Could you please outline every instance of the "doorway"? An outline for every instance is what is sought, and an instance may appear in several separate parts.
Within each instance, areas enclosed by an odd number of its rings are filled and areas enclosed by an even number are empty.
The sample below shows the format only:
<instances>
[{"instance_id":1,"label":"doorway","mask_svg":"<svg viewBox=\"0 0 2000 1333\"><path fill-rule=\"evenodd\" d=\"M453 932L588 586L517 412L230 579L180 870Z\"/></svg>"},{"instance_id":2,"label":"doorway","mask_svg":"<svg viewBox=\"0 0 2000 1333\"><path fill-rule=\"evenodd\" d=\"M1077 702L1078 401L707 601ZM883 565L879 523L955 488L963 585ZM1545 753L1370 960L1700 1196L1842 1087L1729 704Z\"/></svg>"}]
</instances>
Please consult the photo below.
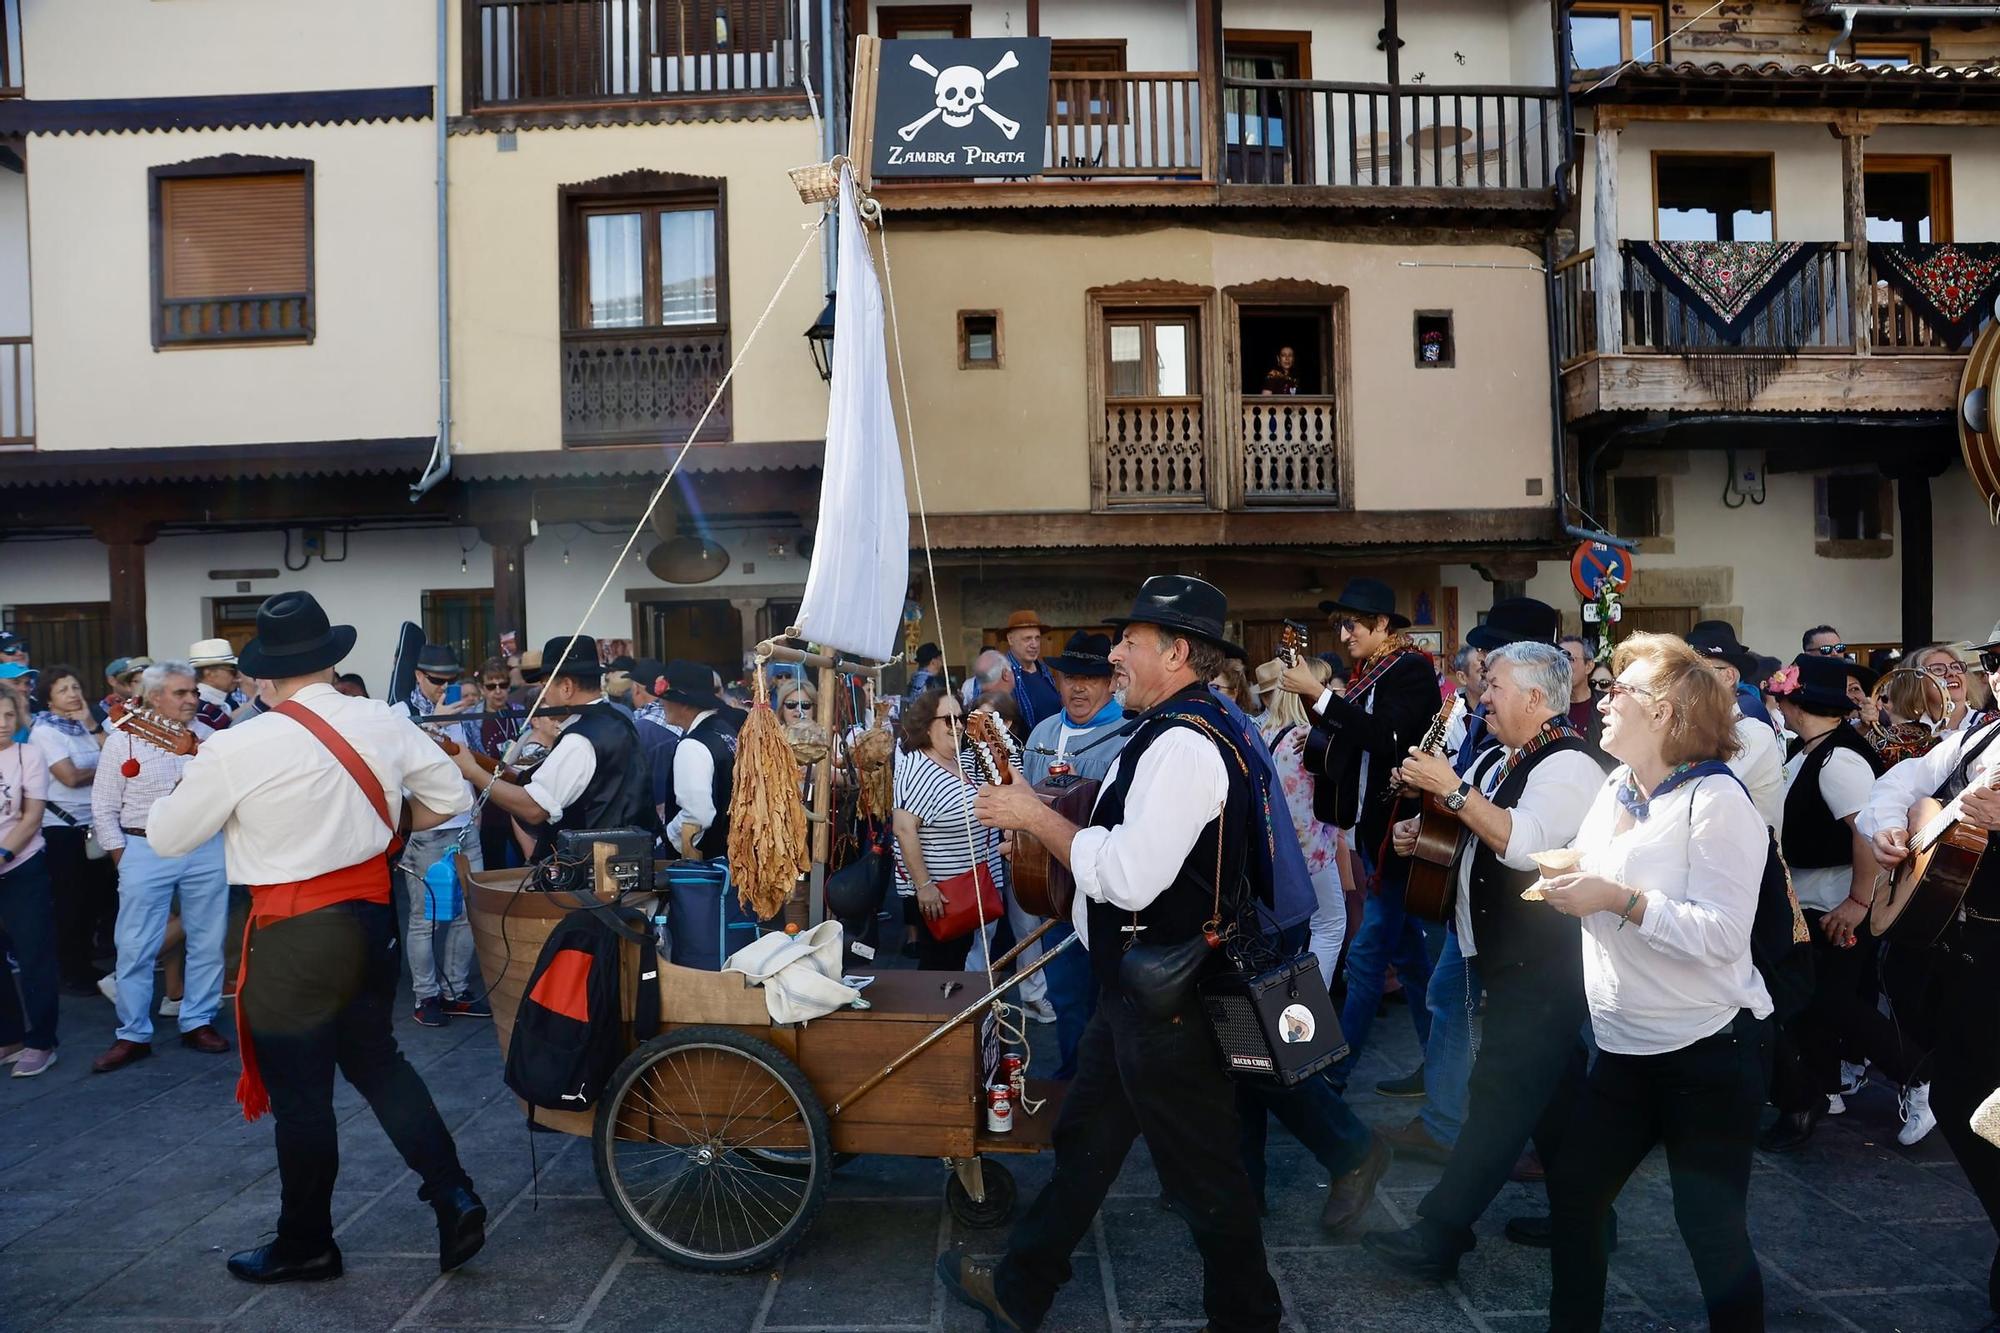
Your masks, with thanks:
<instances>
[{"instance_id":1,"label":"doorway","mask_svg":"<svg viewBox=\"0 0 2000 1333\"><path fill-rule=\"evenodd\" d=\"M711 600L640 603L639 608L639 634L643 655L654 657L664 662L679 659L706 664L721 674L725 683L739 679L744 673L744 638L741 612L728 600Z\"/></svg>"},{"instance_id":2,"label":"doorway","mask_svg":"<svg viewBox=\"0 0 2000 1333\"><path fill-rule=\"evenodd\" d=\"M1683 638L1688 635L1699 618L1699 608L1692 606L1638 606L1624 602L1620 619L1616 623L1615 636L1620 639L1634 633L1643 632L1668 634Z\"/></svg>"},{"instance_id":3,"label":"doorway","mask_svg":"<svg viewBox=\"0 0 2000 1333\"><path fill-rule=\"evenodd\" d=\"M233 652L239 652L256 634L257 612L262 599L252 598L216 598L211 601L210 636L227 640Z\"/></svg>"},{"instance_id":4,"label":"doorway","mask_svg":"<svg viewBox=\"0 0 2000 1333\"><path fill-rule=\"evenodd\" d=\"M1224 35L1226 178L1231 183L1264 184L1313 184L1309 137L1311 96L1300 89L1232 86L1233 81L1310 80L1310 32L1227 28Z\"/></svg>"}]
</instances>

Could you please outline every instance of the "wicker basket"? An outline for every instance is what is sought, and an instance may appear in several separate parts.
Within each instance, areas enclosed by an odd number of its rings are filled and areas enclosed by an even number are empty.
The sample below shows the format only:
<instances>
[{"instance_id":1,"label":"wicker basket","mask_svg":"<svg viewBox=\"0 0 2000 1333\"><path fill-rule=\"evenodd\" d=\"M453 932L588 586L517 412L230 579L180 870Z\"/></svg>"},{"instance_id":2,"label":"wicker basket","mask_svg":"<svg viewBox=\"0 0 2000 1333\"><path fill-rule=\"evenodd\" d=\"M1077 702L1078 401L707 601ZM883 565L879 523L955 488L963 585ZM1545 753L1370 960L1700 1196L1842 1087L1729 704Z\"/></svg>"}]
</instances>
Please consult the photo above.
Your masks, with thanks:
<instances>
[{"instance_id":1,"label":"wicker basket","mask_svg":"<svg viewBox=\"0 0 2000 1333\"><path fill-rule=\"evenodd\" d=\"M838 198L841 171L848 161L844 156L837 156L829 162L810 164L789 169L789 174L802 202L809 204L817 203L824 204L833 202Z\"/></svg>"}]
</instances>

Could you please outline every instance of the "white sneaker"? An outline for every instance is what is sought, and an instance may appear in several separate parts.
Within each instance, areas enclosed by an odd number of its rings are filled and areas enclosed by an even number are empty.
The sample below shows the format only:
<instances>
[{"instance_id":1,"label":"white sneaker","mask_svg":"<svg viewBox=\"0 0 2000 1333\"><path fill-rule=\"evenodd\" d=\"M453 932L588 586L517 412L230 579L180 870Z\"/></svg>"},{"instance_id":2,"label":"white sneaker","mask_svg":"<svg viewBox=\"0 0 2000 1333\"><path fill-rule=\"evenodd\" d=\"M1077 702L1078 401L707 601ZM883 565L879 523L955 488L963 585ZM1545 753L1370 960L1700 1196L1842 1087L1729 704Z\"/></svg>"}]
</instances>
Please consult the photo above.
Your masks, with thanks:
<instances>
[{"instance_id":1,"label":"white sneaker","mask_svg":"<svg viewBox=\"0 0 2000 1333\"><path fill-rule=\"evenodd\" d=\"M1904 1123L1898 1134L1898 1142L1905 1146L1912 1146L1918 1143L1936 1127L1937 1121L1929 1105L1930 1086L1927 1082L1904 1089L1900 1100L1899 1113Z\"/></svg>"},{"instance_id":2,"label":"white sneaker","mask_svg":"<svg viewBox=\"0 0 2000 1333\"><path fill-rule=\"evenodd\" d=\"M1842 1115L1847 1109L1844 1097L1839 1094L1832 1094L1827 1097L1828 1105L1826 1115L1830 1117Z\"/></svg>"},{"instance_id":3,"label":"white sneaker","mask_svg":"<svg viewBox=\"0 0 2000 1333\"><path fill-rule=\"evenodd\" d=\"M178 1017L181 1012L183 1000L175 998L162 998L158 1012L160 1017Z\"/></svg>"},{"instance_id":4,"label":"white sneaker","mask_svg":"<svg viewBox=\"0 0 2000 1333\"><path fill-rule=\"evenodd\" d=\"M57 1053L54 1049L43 1050L28 1048L14 1061L13 1078L29 1078L41 1075L57 1062Z\"/></svg>"},{"instance_id":5,"label":"white sneaker","mask_svg":"<svg viewBox=\"0 0 2000 1333\"><path fill-rule=\"evenodd\" d=\"M1838 1092L1843 1095L1852 1095L1860 1091L1866 1081L1868 1065L1864 1062L1857 1064L1842 1060L1840 1066L1841 1085Z\"/></svg>"},{"instance_id":6,"label":"white sneaker","mask_svg":"<svg viewBox=\"0 0 2000 1333\"><path fill-rule=\"evenodd\" d=\"M118 988L115 975L109 974L99 978L96 984L99 991L104 997L115 1005L118 1001Z\"/></svg>"},{"instance_id":7,"label":"white sneaker","mask_svg":"<svg viewBox=\"0 0 2000 1333\"><path fill-rule=\"evenodd\" d=\"M1057 1013L1051 1001L1045 997L1025 1003L1021 1007L1028 1018L1035 1022L1043 1024L1054 1024L1057 1020Z\"/></svg>"}]
</instances>

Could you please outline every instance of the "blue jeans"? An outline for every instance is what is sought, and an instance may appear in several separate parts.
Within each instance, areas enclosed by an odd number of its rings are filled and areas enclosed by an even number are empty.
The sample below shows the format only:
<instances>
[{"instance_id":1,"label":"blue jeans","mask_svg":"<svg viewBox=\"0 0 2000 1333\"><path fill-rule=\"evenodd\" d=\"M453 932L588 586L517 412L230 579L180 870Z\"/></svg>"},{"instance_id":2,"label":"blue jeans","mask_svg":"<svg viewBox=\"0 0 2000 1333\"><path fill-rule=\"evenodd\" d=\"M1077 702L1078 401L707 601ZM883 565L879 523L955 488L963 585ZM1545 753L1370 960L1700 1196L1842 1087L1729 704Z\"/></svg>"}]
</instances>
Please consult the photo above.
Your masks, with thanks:
<instances>
[{"instance_id":1,"label":"blue jeans","mask_svg":"<svg viewBox=\"0 0 2000 1333\"><path fill-rule=\"evenodd\" d=\"M1472 1064L1472 1010L1477 1004L1482 990L1475 959L1466 959L1461 952L1456 927L1447 930L1446 941L1427 988L1426 1004L1430 1017L1430 1034L1425 1045L1425 1104L1419 1116L1436 1141L1447 1146L1455 1143L1466 1113Z\"/></svg>"},{"instance_id":2,"label":"blue jeans","mask_svg":"<svg viewBox=\"0 0 2000 1333\"><path fill-rule=\"evenodd\" d=\"M1287 1089L1262 1081L1240 1081L1236 1088L1245 1166L1259 1201L1265 1198L1267 1114L1274 1115L1311 1153L1334 1180L1358 1168L1367 1157L1374 1136L1322 1073Z\"/></svg>"},{"instance_id":3,"label":"blue jeans","mask_svg":"<svg viewBox=\"0 0 2000 1333\"><path fill-rule=\"evenodd\" d=\"M1363 1052L1384 991L1388 966L1394 965L1410 1002L1408 1007L1420 1045L1427 1044L1430 1028L1430 1012L1418 999L1426 993L1433 967L1420 923L1405 912L1405 889L1409 863L1406 858L1390 857L1373 892L1366 897L1361 926L1347 952L1347 994L1340 1017L1342 1029L1351 1046L1350 1055L1331 1069L1335 1089L1342 1090ZM1357 846L1356 857L1365 882L1372 874L1371 852Z\"/></svg>"},{"instance_id":4,"label":"blue jeans","mask_svg":"<svg viewBox=\"0 0 2000 1333\"><path fill-rule=\"evenodd\" d=\"M430 895L424 877L431 866L457 850L462 827L421 830L410 835L395 865L408 901L405 935L405 960L411 972L413 997L418 1001L441 994L446 999L468 998L472 993L471 974L474 952L474 938L462 901L458 915L447 922L430 918ZM483 849L475 833L467 833L464 848L471 871L483 870Z\"/></svg>"},{"instance_id":5,"label":"blue jeans","mask_svg":"<svg viewBox=\"0 0 2000 1333\"><path fill-rule=\"evenodd\" d=\"M6 970L4 951L0 951L0 1046L21 1043L35 1050L53 1050L57 1046L58 990L57 936L50 876L45 853L37 852L0 875L0 937L10 945L20 969L18 998L13 978Z\"/></svg>"},{"instance_id":6,"label":"blue jeans","mask_svg":"<svg viewBox=\"0 0 2000 1333\"><path fill-rule=\"evenodd\" d=\"M1079 942L1051 959L1039 974L1047 979L1046 994L1057 1014L1056 1031L1061 1060L1053 1078L1067 1080L1075 1076L1077 1051L1097 1002L1097 984L1092 972L1088 950ZM1075 933L1071 925L1059 924L1043 937L1042 948L1051 952Z\"/></svg>"},{"instance_id":7,"label":"blue jeans","mask_svg":"<svg viewBox=\"0 0 2000 1333\"><path fill-rule=\"evenodd\" d=\"M229 910L229 892L221 834L217 834L185 857L167 858L154 853L145 837L129 835L118 864L120 903L116 927L118 1038L139 1043L151 1042L154 971L176 894L185 936L186 988L178 1021L182 1034L213 1024L220 1005Z\"/></svg>"}]
</instances>

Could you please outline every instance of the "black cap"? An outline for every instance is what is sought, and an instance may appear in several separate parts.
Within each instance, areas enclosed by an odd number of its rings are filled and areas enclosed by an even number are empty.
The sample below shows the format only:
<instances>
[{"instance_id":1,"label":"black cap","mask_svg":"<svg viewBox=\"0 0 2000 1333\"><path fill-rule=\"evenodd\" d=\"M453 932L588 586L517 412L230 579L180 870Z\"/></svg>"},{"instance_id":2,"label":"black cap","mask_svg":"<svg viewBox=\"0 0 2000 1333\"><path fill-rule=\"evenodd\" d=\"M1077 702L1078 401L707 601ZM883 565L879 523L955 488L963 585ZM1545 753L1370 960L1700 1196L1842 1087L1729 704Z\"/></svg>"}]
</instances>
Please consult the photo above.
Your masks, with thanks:
<instances>
[{"instance_id":1,"label":"black cap","mask_svg":"<svg viewBox=\"0 0 2000 1333\"><path fill-rule=\"evenodd\" d=\"M605 667L607 673L623 672L628 674L632 673L635 663L635 659L628 655L622 655L612 659Z\"/></svg>"},{"instance_id":2,"label":"black cap","mask_svg":"<svg viewBox=\"0 0 2000 1333\"><path fill-rule=\"evenodd\" d=\"M1084 677L1111 677L1114 669L1107 658L1112 646L1108 635L1079 631L1070 636L1060 656L1045 660L1044 664L1053 672Z\"/></svg>"},{"instance_id":3,"label":"black cap","mask_svg":"<svg viewBox=\"0 0 2000 1333\"><path fill-rule=\"evenodd\" d=\"M1724 661L1735 668L1745 680L1754 679L1758 669L1758 656L1738 641L1734 628L1726 621L1710 620L1697 623L1688 633L1687 642L1700 655Z\"/></svg>"},{"instance_id":4,"label":"black cap","mask_svg":"<svg viewBox=\"0 0 2000 1333\"><path fill-rule=\"evenodd\" d=\"M715 691L715 672L707 665L675 658L667 664L663 672L667 687L661 696L668 702L701 710L720 709L724 704Z\"/></svg>"},{"instance_id":5,"label":"black cap","mask_svg":"<svg viewBox=\"0 0 2000 1333\"><path fill-rule=\"evenodd\" d=\"M1818 716L1843 717L1855 708L1847 693L1847 679L1856 676L1855 664L1842 657L1834 657L1813 653L1803 653L1794 659L1793 666L1797 671L1797 684L1790 692L1778 695L1783 704Z\"/></svg>"},{"instance_id":6,"label":"black cap","mask_svg":"<svg viewBox=\"0 0 2000 1333\"><path fill-rule=\"evenodd\" d=\"M657 695L661 693L660 678L666 674L665 664L661 660L651 658L635 659L628 671L634 683L649 693Z\"/></svg>"},{"instance_id":7,"label":"black cap","mask_svg":"<svg viewBox=\"0 0 2000 1333\"><path fill-rule=\"evenodd\" d=\"M455 678L462 674L463 669L455 650L447 644L427 643L420 651L416 664L416 671L436 676L449 676Z\"/></svg>"}]
</instances>

